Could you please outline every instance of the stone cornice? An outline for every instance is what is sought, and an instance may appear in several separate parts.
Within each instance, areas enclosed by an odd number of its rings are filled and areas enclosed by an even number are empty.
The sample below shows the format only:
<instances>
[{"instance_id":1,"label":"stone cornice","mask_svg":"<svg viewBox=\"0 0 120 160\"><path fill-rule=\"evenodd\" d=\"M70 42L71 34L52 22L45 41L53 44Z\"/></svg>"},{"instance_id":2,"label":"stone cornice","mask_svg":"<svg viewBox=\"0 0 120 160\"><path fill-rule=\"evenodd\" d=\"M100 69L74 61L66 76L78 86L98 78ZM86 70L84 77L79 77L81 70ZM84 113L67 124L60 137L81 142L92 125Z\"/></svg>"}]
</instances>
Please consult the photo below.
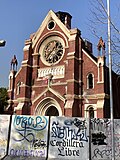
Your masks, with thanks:
<instances>
[{"instance_id":1,"label":"stone cornice","mask_svg":"<svg viewBox=\"0 0 120 160\"><path fill-rule=\"evenodd\" d=\"M20 97L21 98L17 98L17 101L18 103L23 102L30 102L30 98Z\"/></svg>"}]
</instances>

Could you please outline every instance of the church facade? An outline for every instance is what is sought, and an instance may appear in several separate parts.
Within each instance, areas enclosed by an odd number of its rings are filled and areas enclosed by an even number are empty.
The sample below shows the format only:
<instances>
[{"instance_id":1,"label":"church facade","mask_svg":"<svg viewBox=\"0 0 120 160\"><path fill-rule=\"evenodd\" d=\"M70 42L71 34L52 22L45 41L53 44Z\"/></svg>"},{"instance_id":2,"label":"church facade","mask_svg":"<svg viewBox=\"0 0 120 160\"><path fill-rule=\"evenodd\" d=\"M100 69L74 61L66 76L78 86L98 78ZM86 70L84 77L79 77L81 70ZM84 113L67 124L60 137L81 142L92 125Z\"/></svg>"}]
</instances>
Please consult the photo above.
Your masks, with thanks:
<instances>
[{"instance_id":1,"label":"church facade","mask_svg":"<svg viewBox=\"0 0 120 160\"><path fill-rule=\"evenodd\" d=\"M11 69L9 76L9 86L8 93L10 98L9 101L8 112L11 114L22 114L50 116L68 116L72 117L76 116L83 117L101 118L110 116L109 91L109 82L108 69L106 65L106 61L104 53L105 49L104 43L101 38L98 44L98 57L95 57L92 52L92 44L87 41L82 39L80 30L76 28L71 28L71 21L72 17L69 13L65 12L59 12L55 13L51 9L46 16L37 32L33 34L31 34L29 39L25 41L25 45L23 49L24 54L20 69L17 72L14 65Z\"/></svg>"}]
</instances>

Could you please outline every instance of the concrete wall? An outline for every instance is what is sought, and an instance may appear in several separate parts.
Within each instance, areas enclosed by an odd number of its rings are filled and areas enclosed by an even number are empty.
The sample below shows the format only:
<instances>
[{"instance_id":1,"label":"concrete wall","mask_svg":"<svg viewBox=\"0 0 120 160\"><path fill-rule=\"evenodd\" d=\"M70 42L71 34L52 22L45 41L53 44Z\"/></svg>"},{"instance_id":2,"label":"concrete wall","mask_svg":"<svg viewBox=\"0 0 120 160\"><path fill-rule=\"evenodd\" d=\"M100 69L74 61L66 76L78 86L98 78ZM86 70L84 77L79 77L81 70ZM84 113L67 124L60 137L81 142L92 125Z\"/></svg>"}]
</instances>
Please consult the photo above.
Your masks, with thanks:
<instances>
[{"instance_id":1,"label":"concrete wall","mask_svg":"<svg viewBox=\"0 0 120 160\"><path fill-rule=\"evenodd\" d=\"M74 117L55 117L39 116L17 115L10 116L8 115L0 115L0 159L12 160L13 159L42 159L52 159L52 160L56 159L60 160L62 159L75 160L73 159L87 160L91 158L93 160L107 160L107 159L111 160L111 139L112 141L111 132L111 119L93 119L92 118L90 122L89 119ZM120 120L115 118L114 123L114 132L115 152L115 156L116 160L120 160Z\"/></svg>"}]
</instances>

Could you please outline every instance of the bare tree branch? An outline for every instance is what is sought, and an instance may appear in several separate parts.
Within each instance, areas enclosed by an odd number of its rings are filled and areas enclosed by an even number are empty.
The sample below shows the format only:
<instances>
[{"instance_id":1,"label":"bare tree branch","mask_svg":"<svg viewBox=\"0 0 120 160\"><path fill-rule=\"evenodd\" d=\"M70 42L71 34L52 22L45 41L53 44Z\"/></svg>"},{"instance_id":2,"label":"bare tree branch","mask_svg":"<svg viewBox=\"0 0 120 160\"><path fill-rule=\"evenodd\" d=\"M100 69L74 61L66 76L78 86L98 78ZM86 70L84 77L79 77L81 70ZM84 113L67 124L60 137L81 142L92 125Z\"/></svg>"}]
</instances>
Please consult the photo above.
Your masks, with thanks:
<instances>
[{"instance_id":1,"label":"bare tree branch","mask_svg":"<svg viewBox=\"0 0 120 160\"><path fill-rule=\"evenodd\" d=\"M91 32L95 37L99 39L102 35L102 38L104 35L104 39L108 40L107 39L107 35L108 36L107 32L108 14L106 1L102 0L90 0L90 10L91 16L89 20L89 27L91 31ZM113 67L116 73L120 73L120 28L117 27L117 25L118 21L114 21L117 19L110 17L111 29L111 51L113 58ZM120 12L120 3L116 8L117 11ZM106 51L106 56L108 56L107 52ZM118 13L116 17L118 17L119 14ZM107 50L107 47L106 48Z\"/></svg>"}]
</instances>

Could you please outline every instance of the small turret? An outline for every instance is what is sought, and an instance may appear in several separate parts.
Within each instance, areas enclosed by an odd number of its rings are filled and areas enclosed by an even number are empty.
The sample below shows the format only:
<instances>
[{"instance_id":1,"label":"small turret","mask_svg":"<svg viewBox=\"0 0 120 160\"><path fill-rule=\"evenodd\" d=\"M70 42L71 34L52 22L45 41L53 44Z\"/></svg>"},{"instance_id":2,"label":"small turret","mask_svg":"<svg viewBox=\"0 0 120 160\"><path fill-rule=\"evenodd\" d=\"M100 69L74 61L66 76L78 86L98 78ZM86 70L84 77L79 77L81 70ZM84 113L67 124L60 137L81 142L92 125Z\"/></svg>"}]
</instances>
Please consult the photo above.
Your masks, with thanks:
<instances>
[{"instance_id":1,"label":"small turret","mask_svg":"<svg viewBox=\"0 0 120 160\"><path fill-rule=\"evenodd\" d=\"M98 56L103 55L105 55L105 44L101 36L97 46L98 52Z\"/></svg>"},{"instance_id":2,"label":"small turret","mask_svg":"<svg viewBox=\"0 0 120 160\"><path fill-rule=\"evenodd\" d=\"M11 61L11 70L16 71L17 71L17 68L18 62L16 57L15 54ZM16 69L15 67L16 65Z\"/></svg>"}]
</instances>

